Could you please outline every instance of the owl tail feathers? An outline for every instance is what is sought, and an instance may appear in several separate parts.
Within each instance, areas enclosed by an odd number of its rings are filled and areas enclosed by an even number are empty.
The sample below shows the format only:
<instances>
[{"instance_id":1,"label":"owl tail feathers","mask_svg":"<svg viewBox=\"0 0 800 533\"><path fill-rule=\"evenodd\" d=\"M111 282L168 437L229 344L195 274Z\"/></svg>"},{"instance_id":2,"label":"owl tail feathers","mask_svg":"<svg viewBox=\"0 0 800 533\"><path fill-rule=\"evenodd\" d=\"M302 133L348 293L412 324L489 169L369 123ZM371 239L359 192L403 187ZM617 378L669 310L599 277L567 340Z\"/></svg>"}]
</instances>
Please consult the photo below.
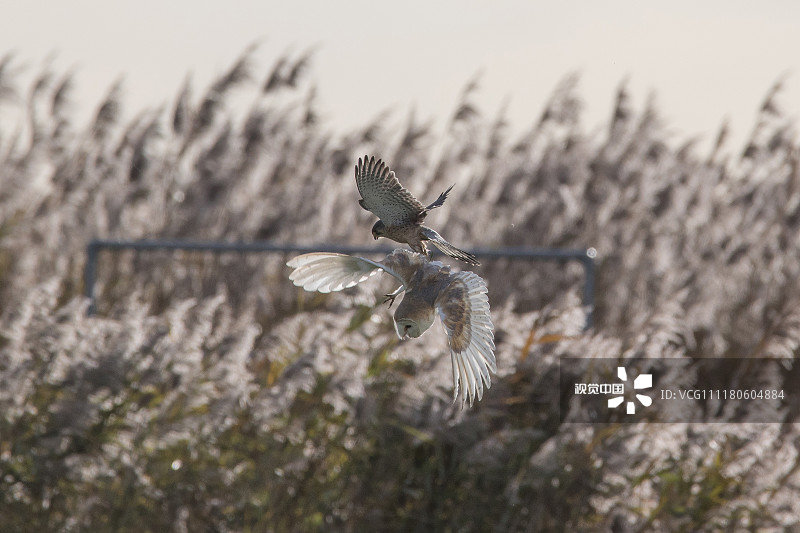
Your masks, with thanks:
<instances>
[{"instance_id":1,"label":"owl tail feathers","mask_svg":"<svg viewBox=\"0 0 800 533\"><path fill-rule=\"evenodd\" d=\"M442 237L434 230L423 226L421 229L424 236L428 238L429 241L445 254L449 256L474 266L481 265L475 256L452 245Z\"/></svg>"}]
</instances>

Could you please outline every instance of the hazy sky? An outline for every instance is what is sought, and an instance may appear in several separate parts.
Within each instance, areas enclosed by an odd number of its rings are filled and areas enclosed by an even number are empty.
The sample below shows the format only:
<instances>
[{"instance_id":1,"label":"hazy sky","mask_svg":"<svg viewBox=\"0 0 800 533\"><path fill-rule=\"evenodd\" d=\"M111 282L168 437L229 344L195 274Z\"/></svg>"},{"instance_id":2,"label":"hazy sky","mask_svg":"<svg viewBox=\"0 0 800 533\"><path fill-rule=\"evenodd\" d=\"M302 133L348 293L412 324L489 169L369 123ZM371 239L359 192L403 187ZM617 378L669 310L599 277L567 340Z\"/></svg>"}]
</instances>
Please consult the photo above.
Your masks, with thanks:
<instances>
[{"instance_id":1,"label":"hazy sky","mask_svg":"<svg viewBox=\"0 0 800 533\"><path fill-rule=\"evenodd\" d=\"M390 107L399 120L413 104L421 117L448 117L464 84L480 71L482 75L478 101L486 112L494 114L509 96L509 120L518 131L537 118L547 97L565 75L576 70L581 75L580 92L586 104L585 120L589 128L601 124L610 115L615 88L626 76L637 107L654 91L658 106L678 138L696 134L712 137L724 116L730 117L736 141L749 131L756 110L770 85L783 73L790 74L782 100L792 115L800 109L800 3L786 0L753 2L727 0L651 2L625 1L537 2L441 1L383 2L353 1L134 1L72 0L68 2L0 2L0 53L17 50L19 61L38 68L50 54L57 69L77 68L75 99L82 106L93 108L115 79L124 74L125 104L129 112L171 101L189 71L200 87L229 66L250 43L261 42L256 56L259 76L265 76L278 54L316 47L310 75L317 85L322 117L331 128L357 126Z\"/></svg>"}]
</instances>

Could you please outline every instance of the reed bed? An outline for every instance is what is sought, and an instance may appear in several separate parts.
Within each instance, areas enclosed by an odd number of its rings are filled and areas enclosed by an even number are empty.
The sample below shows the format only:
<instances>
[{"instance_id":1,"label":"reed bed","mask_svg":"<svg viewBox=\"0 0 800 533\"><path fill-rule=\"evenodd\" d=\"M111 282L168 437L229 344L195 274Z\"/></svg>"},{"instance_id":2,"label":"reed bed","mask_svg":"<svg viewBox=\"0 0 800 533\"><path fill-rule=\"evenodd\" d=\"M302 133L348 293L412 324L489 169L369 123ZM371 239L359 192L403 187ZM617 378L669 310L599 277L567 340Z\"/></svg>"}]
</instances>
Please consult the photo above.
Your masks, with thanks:
<instances>
[{"instance_id":1,"label":"reed bed","mask_svg":"<svg viewBox=\"0 0 800 533\"><path fill-rule=\"evenodd\" d=\"M246 53L204 90L188 81L168 106L140 111L123 121L123 86L114 84L88 124L71 118L73 75L45 70L23 87L14 55L0 59L0 104L25 119L0 123L0 529L11 531L151 531L599 529L703 530L800 527L798 431L790 408L783 423L564 425L549 398L558 380L557 363L561 357L795 357L800 349L800 151L793 122L780 106L780 81L756 109L753 133L741 151L727 144L724 124L710 152L701 154L691 139L675 139L651 103L635 109L622 83L603 130L586 132L577 75L566 76L523 135L510 136L507 116L487 114L474 104L475 83L468 83L439 132L423 118L380 116L354 131L334 131L319 118L308 54L281 57L264 69ZM379 298L389 287L378 281L331 296L302 293L287 281L286 256L103 253L99 267L98 314L87 318L82 278L86 244L93 238L153 238L371 245L371 216L358 206L352 166L365 153L387 160L406 186L425 201L455 183L447 203L430 216L458 246L595 247L599 253L594 330L582 333L581 269L501 260L487 262L476 271L487 279L497 334L499 375L485 399L468 411L452 406L446 345L440 330L400 344ZM256 95L244 112L229 105L241 87ZM781 387L788 376L767 376L768 384Z\"/></svg>"}]
</instances>

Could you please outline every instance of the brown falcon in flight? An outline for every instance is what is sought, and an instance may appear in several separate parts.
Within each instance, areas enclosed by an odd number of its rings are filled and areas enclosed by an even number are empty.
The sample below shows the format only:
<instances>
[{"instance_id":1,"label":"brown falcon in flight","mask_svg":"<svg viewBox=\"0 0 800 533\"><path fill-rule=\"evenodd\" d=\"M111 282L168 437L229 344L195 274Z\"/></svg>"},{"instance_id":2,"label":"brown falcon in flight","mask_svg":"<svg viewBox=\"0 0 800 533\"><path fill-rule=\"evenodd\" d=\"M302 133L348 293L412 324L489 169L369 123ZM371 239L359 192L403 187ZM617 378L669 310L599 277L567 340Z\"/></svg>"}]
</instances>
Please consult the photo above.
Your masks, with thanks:
<instances>
[{"instance_id":1,"label":"brown falcon in flight","mask_svg":"<svg viewBox=\"0 0 800 533\"><path fill-rule=\"evenodd\" d=\"M388 273L402 284L390 297L405 291L403 299L396 309L394 317L395 330L400 338L418 337L430 327L438 313L448 336L454 388L453 398L471 403L482 398L484 386L488 389L491 385L490 373L496 373L495 344L485 281L476 274L466 271L452 273L449 267L437 261L431 261L424 255L400 249L396 249L382 260L377 262L354 256L331 253L311 253L297 256L286 264L294 269L288 278L305 290L326 293L351 287L381 271Z\"/></svg>"},{"instance_id":2,"label":"brown falcon in flight","mask_svg":"<svg viewBox=\"0 0 800 533\"><path fill-rule=\"evenodd\" d=\"M452 186L439 196L436 201L425 207L406 189L400 184L394 173L379 159L363 157L359 159L355 169L355 179L361 198L358 203L365 209L380 217L371 230L375 239L382 237L402 243L406 243L415 251L427 255L428 251L425 241L430 241L445 254L476 267L479 263L474 255L459 249L449 243L434 230L421 224L429 211L443 204Z\"/></svg>"}]
</instances>

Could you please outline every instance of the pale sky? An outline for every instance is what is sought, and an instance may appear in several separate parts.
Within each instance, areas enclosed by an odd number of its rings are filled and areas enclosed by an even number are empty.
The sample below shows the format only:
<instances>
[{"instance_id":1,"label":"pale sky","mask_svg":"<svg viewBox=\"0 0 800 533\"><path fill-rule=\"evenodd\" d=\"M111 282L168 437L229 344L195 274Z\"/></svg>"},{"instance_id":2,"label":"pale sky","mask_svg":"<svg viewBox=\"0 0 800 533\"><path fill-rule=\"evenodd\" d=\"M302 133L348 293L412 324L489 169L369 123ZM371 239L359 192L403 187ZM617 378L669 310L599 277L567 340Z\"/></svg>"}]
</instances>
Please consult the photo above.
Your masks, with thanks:
<instances>
[{"instance_id":1,"label":"pale sky","mask_svg":"<svg viewBox=\"0 0 800 533\"><path fill-rule=\"evenodd\" d=\"M393 2L347 1L241 1L159 0L115 1L87 0L28 2L14 0L0 2L0 55L15 50L19 61L38 69L49 55L56 70L76 69L77 83L74 98L79 106L92 109L116 79L124 74L125 106L128 113L173 100L187 73L192 72L197 94L213 77L229 67L250 43L261 43L255 56L259 80L265 76L279 54L316 48L309 77L318 87L318 101L325 124L334 129L359 126L388 108L399 122L414 105L419 117L448 118L463 87L479 71L482 85L476 100L492 116L509 97L508 118L514 130L519 132L537 119L549 94L566 74L577 71L581 76L580 93L586 103L585 124L589 130L604 123L611 112L615 88L627 77L635 106L640 106L654 91L658 107L678 139L700 134L712 139L724 116L730 118L735 140L741 140L751 128L755 112L771 84L782 74L789 74L782 100L792 116L800 109L800 3L787 0L752 2L735 0L649 2L629 1L498 2L461 0Z\"/></svg>"}]
</instances>

